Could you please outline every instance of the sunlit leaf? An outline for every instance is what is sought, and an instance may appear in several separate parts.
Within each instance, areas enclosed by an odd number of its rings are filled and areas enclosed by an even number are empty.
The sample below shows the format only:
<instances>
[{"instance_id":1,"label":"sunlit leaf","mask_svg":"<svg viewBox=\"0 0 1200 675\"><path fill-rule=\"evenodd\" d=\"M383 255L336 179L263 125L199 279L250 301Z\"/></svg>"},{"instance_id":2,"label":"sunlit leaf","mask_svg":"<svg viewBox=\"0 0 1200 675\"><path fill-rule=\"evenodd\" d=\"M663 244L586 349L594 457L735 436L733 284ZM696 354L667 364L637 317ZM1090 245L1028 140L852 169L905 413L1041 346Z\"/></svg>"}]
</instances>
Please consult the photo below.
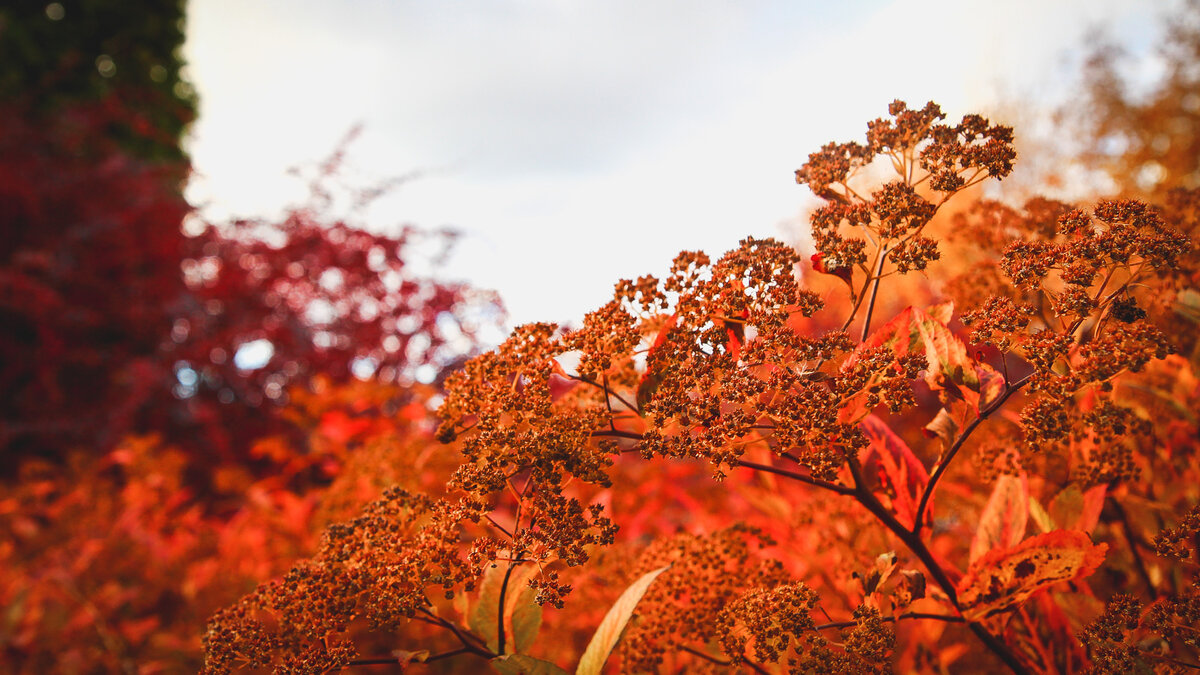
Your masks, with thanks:
<instances>
[{"instance_id":1,"label":"sunlit leaf","mask_svg":"<svg viewBox=\"0 0 1200 675\"><path fill-rule=\"evenodd\" d=\"M507 570L507 566L501 563L487 568L480 583L475 601L472 605L468 615L468 626L472 632L484 639L490 650L497 651L498 645L499 599L501 589Z\"/></svg>"},{"instance_id":2,"label":"sunlit leaf","mask_svg":"<svg viewBox=\"0 0 1200 675\"><path fill-rule=\"evenodd\" d=\"M653 581L671 566L665 566L645 574L626 589L606 614L582 656L576 671L576 675L599 675L611 652L618 642L638 603Z\"/></svg>"},{"instance_id":3,"label":"sunlit leaf","mask_svg":"<svg viewBox=\"0 0 1200 675\"><path fill-rule=\"evenodd\" d=\"M541 605L536 602L537 591L528 585L529 578L538 572L537 567L533 565L524 566L510 578L507 594L505 623L511 639L512 651L523 654L533 643L541 626L543 614Z\"/></svg>"},{"instance_id":4,"label":"sunlit leaf","mask_svg":"<svg viewBox=\"0 0 1200 675\"><path fill-rule=\"evenodd\" d=\"M1028 500L1029 515L1032 520L1043 533L1056 529L1053 519L1039 501L1031 495Z\"/></svg>"},{"instance_id":5,"label":"sunlit leaf","mask_svg":"<svg viewBox=\"0 0 1200 675\"><path fill-rule=\"evenodd\" d=\"M1091 533L1098 521L1107 493L1107 485L1096 485L1084 492L1076 484L1071 484L1059 492L1050 502L1048 512L1058 528L1079 530Z\"/></svg>"},{"instance_id":6,"label":"sunlit leaf","mask_svg":"<svg viewBox=\"0 0 1200 675\"><path fill-rule=\"evenodd\" d=\"M1027 479L1023 476L1000 475L990 497L981 515L979 525L971 545L969 559L972 563L989 551L996 549L1006 549L1014 546L1022 540L1027 526L1029 497Z\"/></svg>"},{"instance_id":7,"label":"sunlit leaf","mask_svg":"<svg viewBox=\"0 0 1200 675\"><path fill-rule=\"evenodd\" d=\"M1094 544L1086 533L1075 530L1056 530L1026 539L1014 547L989 551L973 563L958 584L958 598L964 618L975 620L1018 606L1039 590L1060 582L1080 579L1092 574L1105 559L1106 544Z\"/></svg>"}]
</instances>

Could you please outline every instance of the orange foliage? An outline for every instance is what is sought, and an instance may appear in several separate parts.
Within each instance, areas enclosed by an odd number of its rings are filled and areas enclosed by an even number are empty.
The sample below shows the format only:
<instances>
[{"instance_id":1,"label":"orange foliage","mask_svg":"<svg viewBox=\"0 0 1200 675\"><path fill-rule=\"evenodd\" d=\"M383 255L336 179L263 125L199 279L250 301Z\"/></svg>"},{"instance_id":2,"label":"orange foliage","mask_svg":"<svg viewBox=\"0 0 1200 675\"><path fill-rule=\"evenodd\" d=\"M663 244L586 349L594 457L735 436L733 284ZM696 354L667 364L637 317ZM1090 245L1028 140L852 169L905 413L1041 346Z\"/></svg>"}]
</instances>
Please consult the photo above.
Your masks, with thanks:
<instances>
[{"instance_id":1,"label":"orange foliage","mask_svg":"<svg viewBox=\"0 0 1200 675\"><path fill-rule=\"evenodd\" d=\"M679 254L666 277L619 281L611 300L570 331L548 324L521 325L500 348L472 359L447 379L437 439L412 461L430 480L391 488L358 515L328 527L314 555L216 614L205 637L208 673L242 668L308 673L388 662L455 673L490 666L499 673L619 672L974 672L1063 673L1194 667L1200 607L1197 585L1196 362L1172 354L1172 338L1154 326L1189 282L1177 273L1195 264L1194 231L1179 232L1157 208L1135 201L1103 201L1086 210L1041 199L1020 210L989 204L960 212L952 242L933 238L948 200L987 178L1003 178L1012 169L1011 131L972 114L949 126L935 103L914 111L899 101L868 127L867 143L828 144L796 174L827 203L813 215L815 254L806 270L800 253L776 241L750 239L715 262L699 251ZM894 283L912 271L934 274L944 250L975 243L987 274L946 289L971 290L959 315L953 301L905 306L884 322L882 296L892 287L925 298L930 289ZM371 421L317 407L308 412L314 439L350 439L370 428ZM875 162L892 166L896 178L880 185L858 175ZM1114 594L1132 589L1145 601Z\"/></svg>"}]
</instances>

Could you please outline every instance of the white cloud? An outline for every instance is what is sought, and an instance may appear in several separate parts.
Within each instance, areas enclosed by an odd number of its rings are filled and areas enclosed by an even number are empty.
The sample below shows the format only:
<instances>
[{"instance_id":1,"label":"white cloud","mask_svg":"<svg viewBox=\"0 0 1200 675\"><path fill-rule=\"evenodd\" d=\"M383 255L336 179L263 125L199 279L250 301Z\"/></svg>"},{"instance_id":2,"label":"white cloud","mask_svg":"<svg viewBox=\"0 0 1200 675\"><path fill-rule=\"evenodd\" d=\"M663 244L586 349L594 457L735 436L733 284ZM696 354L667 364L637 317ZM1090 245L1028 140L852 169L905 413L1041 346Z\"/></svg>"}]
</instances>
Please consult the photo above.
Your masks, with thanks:
<instances>
[{"instance_id":1,"label":"white cloud","mask_svg":"<svg viewBox=\"0 0 1200 675\"><path fill-rule=\"evenodd\" d=\"M1007 89L1044 91L1061 80L1060 54L1079 45L1085 30L1097 19L1119 19L1118 30L1152 25L1154 15L1138 3L1082 0L993 2L933 0L857 3L627 0L585 3L552 0L316 3L191 0L188 55L203 104L191 153L204 179L191 193L228 212L262 212L303 194L282 172L288 166L323 158L352 124L363 120L367 129L350 154L354 165L375 178L431 169L368 212L372 227L408 221L429 227L451 224L468 233L452 270L479 285L500 290L516 321L576 319L602 301L617 277L662 272L679 249L703 248L717 255L746 235L780 235L780 224L798 216L806 198L791 174L821 142L861 137L867 120L881 115L895 96L917 105L934 98L953 116L995 101Z\"/></svg>"}]
</instances>

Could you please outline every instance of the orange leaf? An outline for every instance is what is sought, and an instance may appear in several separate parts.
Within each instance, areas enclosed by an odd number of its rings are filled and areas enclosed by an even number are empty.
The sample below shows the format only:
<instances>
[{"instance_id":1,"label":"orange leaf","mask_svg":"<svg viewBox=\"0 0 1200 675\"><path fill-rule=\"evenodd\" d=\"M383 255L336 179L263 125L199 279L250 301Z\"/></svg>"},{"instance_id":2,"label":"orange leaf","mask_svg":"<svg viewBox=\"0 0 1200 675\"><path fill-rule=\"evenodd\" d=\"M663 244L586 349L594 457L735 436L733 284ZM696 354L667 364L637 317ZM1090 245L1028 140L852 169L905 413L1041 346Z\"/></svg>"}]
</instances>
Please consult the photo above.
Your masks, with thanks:
<instances>
[{"instance_id":1,"label":"orange leaf","mask_svg":"<svg viewBox=\"0 0 1200 675\"><path fill-rule=\"evenodd\" d=\"M948 303L931 307L926 311L913 307L908 307L869 336L843 364L845 370L856 362L858 353L873 348L886 347L898 357L913 353L924 352L927 361L926 382L948 404L964 400L968 407L954 416L973 420L980 407L995 399L1003 390L1004 378L988 365L977 361L970 356L966 346L947 326L953 307Z\"/></svg>"},{"instance_id":2,"label":"orange leaf","mask_svg":"<svg viewBox=\"0 0 1200 675\"><path fill-rule=\"evenodd\" d=\"M1088 534L1074 530L1056 530L1026 539L1014 547L989 551L973 563L958 584L958 599L964 618L973 621L1018 606L1035 593L1059 582L1081 579L1092 574L1105 559L1106 544L1093 544Z\"/></svg>"},{"instance_id":3,"label":"orange leaf","mask_svg":"<svg viewBox=\"0 0 1200 675\"><path fill-rule=\"evenodd\" d=\"M1084 492L1074 483L1059 492L1051 501L1048 510L1053 521L1062 529L1073 529L1091 533L1098 521L1107 492L1107 485L1096 485Z\"/></svg>"},{"instance_id":4,"label":"orange leaf","mask_svg":"<svg viewBox=\"0 0 1200 675\"><path fill-rule=\"evenodd\" d=\"M1029 513L1029 498L1027 481L1023 473L1021 476L1001 475L997 481L990 498L981 516L979 525L971 545L969 561L974 562L986 553L994 549L1006 549L1017 545L1022 539L1026 530Z\"/></svg>"}]
</instances>

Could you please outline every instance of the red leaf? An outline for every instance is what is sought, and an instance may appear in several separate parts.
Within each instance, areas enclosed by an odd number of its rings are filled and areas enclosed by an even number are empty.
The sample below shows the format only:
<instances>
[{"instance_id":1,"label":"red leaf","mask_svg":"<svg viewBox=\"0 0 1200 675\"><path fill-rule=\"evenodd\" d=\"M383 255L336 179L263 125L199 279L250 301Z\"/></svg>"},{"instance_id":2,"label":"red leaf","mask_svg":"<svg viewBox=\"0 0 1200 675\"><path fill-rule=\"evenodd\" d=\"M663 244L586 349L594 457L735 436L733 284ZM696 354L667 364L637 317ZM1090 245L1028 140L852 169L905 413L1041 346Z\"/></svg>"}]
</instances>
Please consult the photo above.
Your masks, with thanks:
<instances>
[{"instance_id":1,"label":"red leaf","mask_svg":"<svg viewBox=\"0 0 1200 675\"><path fill-rule=\"evenodd\" d=\"M875 415L867 415L860 424L860 428L871 443L860 455L860 462L868 473L876 473L898 519L906 527L912 528L920 498L928 479L928 472L903 439L893 432L890 427Z\"/></svg>"},{"instance_id":2,"label":"red leaf","mask_svg":"<svg viewBox=\"0 0 1200 675\"><path fill-rule=\"evenodd\" d=\"M829 268L824 264L824 254L817 252L811 256L811 259L814 271L824 274L828 274L840 278L848 285L852 285L852 271L850 267L844 266Z\"/></svg>"}]
</instances>

